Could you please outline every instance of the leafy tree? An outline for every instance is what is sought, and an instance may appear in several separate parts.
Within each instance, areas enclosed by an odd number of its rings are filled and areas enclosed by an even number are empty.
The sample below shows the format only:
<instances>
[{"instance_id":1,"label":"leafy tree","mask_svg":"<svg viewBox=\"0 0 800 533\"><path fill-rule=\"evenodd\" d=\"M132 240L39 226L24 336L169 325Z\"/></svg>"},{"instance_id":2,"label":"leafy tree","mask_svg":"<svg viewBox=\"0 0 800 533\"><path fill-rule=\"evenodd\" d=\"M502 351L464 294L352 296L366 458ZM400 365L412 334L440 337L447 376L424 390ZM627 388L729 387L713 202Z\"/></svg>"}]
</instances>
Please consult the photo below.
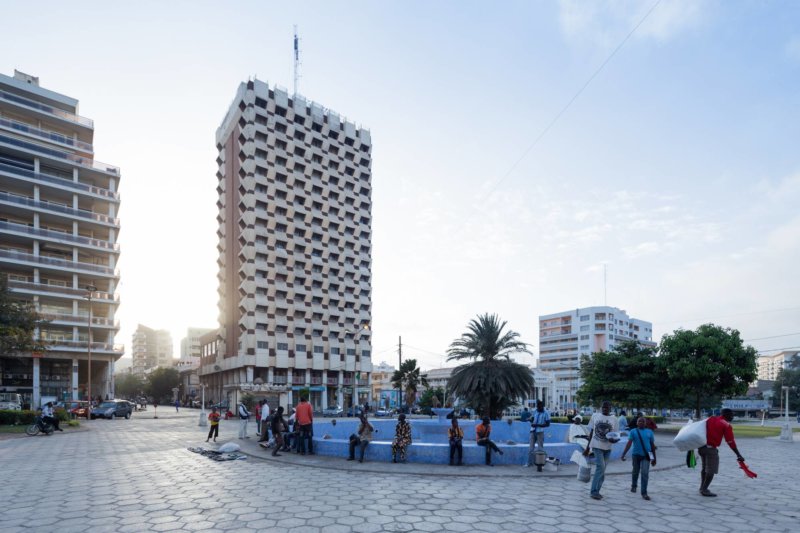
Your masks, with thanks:
<instances>
[{"instance_id":1,"label":"leafy tree","mask_svg":"<svg viewBox=\"0 0 800 533\"><path fill-rule=\"evenodd\" d=\"M41 327L47 323L38 314L31 303L15 299L8 288L7 274L0 274L0 354L9 355L46 350L46 344L39 340L34 340L34 333L36 328Z\"/></svg>"},{"instance_id":2,"label":"leafy tree","mask_svg":"<svg viewBox=\"0 0 800 533\"><path fill-rule=\"evenodd\" d=\"M420 407L425 414L431 414L430 408L437 407L443 406L446 393L444 388L440 387L435 388L429 388L424 391L419 402ZM435 396L440 405L435 405L434 398Z\"/></svg>"},{"instance_id":3,"label":"leafy tree","mask_svg":"<svg viewBox=\"0 0 800 533\"><path fill-rule=\"evenodd\" d=\"M795 355L792 359L788 361L785 367L780 369L777 375L775 383L773 385L773 404L782 405L785 400L785 393L782 389L783 385L790 387L789 394L789 409L797 411L800 407L800 355Z\"/></svg>"},{"instance_id":4,"label":"leafy tree","mask_svg":"<svg viewBox=\"0 0 800 533\"><path fill-rule=\"evenodd\" d=\"M129 398L137 398L141 395L145 388L145 382L137 375L126 373L115 378L115 392L118 397Z\"/></svg>"},{"instance_id":5,"label":"leafy tree","mask_svg":"<svg viewBox=\"0 0 800 533\"><path fill-rule=\"evenodd\" d=\"M402 362L399 369L395 371L392 377L392 383L395 388L405 391L406 397L406 403L410 408L414 404L416 397L416 393L420 385L428 387L427 378L423 377L415 359L408 359Z\"/></svg>"},{"instance_id":6,"label":"leafy tree","mask_svg":"<svg viewBox=\"0 0 800 533\"><path fill-rule=\"evenodd\" d=\"M178 370L174 368L157 368L148 375L145 389L150 397L155 401L161 403L166 399L171 399L172 395L172 389L176 387L180 384L180 376Z\"/></svg>"},{"instance_id":7,"label":"leafy tree","mask_svg":"<svg viewBox=\"0 0 800 533\"><path fill-rule=\"evenodd\" d=\"M470 321L467 332L453 342L448 350L448 361L469 359L473 361L457 367L453 372L448 383L448 389L454 395L464 399L469 406L475 408L481 415L496 419L500 417L503 411L521 399L526 399L535 384L529 368L510 359L512 353L529 353L526 344L518 340L519 334L513 331L503 332L507 322L502 322L497 315L490 315L486 313Z\"/></svg>"},{"instance_id":8,"label":"leafy tree","mask_svg":"<svg viewBox=\"0 0 800 533\"><path fill-rule=\"evenodd\" d=\"M756 351L752 346L744 346L739 331L710 324L700 325L696 331L678 330L671 335L665 335L660 344L660 356L658 360L660 371L665 377L674 402L686 400L694 407L698 418L703 401L709 397L742 395L746 393L749 384L757 378Z\"/></svg>"},{"instance_id":9,"label":"leafy tree","mask_svg":"<svg viewBox=\"0 0 800 533\"><path fill-rule=\"evenodd\" d=\"M633 406L638 410L643 406L652 406L660 403L659 393L663 381L658 374L656 348L645 346L635 341L624 341L609 351L596 352L590 356L586 355L582 356L580 373L583 384L578 393L579 401L583 404L595 404L602 400L608 400L620 406Z\"/></svg>"}]
</instances>

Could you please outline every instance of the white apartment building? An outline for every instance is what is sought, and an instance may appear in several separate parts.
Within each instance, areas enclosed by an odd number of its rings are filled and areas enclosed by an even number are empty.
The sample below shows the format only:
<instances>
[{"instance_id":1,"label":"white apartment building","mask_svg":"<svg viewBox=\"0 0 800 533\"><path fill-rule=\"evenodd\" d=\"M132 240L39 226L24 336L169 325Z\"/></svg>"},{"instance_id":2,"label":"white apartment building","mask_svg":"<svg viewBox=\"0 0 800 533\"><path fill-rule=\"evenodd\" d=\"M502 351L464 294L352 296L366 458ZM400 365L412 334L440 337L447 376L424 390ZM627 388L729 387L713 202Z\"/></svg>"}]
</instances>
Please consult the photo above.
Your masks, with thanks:
<instances>
[{"instance_id":1,"label":"white apartment building","mask_svg":"<svg viewBox=\"0 0 800 533\"><path fill-rule=\"evenodd\" d=\"M132 336L132 374L143 377L156 368L168 368L173 366L173 345L171 335L168 330L156 330L139 324Z\"/></svg>"},{"instance_id":2,"label":"white apartment building","mask_svg":"<svg viewBox=\"0 0 800 533\"><path fill-rule=\"evenodd\" d=\"M800 355L800 351L796 350L783 351L770 355L763 355L759 357L757 362L758 366L758 379L763 380L772 381L776 380L779 370L783 368L787 368L792 359L796 356Z\"/></svg>"},{"instance_id":3,"label":"white apartment building","mask_svg":"<svg viewBox=\"0 0 800 533\"><path fill-rule=\"evenodd\" d=\"M181 339L180 356L179 366L182 365L192 364L199 365L201 353L201 337L211 332L216 330L212 328L193 328L189 327L185 338Z\"/></svg>"},{"instance_id":4,"label":"white apartment building","mask_svg":"<svg viewBox=\"0 0 800 533\"><path fill-rule=\"evenodd\" d=\"M16 71L13 77L0 74L0 273L7 276L9 287L14 296L30 301L41 315L50 321L36 333L49 344L46 352L10 357L0 353L0 391L20 393L32 408L39 407L41 397L55 397L59 400L114 396L114 364L123 354L123 347L113 344L119 326L115 316L119 301L116 290L120 277L116 267L120 251L118 243L120 198L117 192L120 178L120 168L95 161L93 147L94 125L92 120L78 115L78 100L41 87L38 78Z\"/></svg>"},{"instance_id":5,"label":"white apartment building","mask_svg":"<svg viewBox=\"0 0 800 533\"><path fill-rule=\"evenodd\" d=\"M294 405L299 390L310 390L310 401L318 410L334 404L351 405L354 387L358 388L358 401L363 404L369 397L371 337L368 327L371 319L371 133L318 104L258 80L242 83L216 135L218 154L219 289L220 330L214 363L201 365L201 379L210 387L212 395L233 403L243 391L272 400L272 404Z\"/></svg>"},{"instance_id":6,"label":"white apartment building","mask_svg":"<svg viewBox=\"0 0 800 533\"><path fill-rule=\"evenodd\" d=\"M579 373L581 356L612 349L620 341L635 340L645 345L656 346L652 339L652 323L629 317L626 311L614 307L597 306L571 310L539 316L539 351L538 368L553 376L551 408L555 410L577 409L575 395L581 384Z\"/></svg>"}]
</instances>

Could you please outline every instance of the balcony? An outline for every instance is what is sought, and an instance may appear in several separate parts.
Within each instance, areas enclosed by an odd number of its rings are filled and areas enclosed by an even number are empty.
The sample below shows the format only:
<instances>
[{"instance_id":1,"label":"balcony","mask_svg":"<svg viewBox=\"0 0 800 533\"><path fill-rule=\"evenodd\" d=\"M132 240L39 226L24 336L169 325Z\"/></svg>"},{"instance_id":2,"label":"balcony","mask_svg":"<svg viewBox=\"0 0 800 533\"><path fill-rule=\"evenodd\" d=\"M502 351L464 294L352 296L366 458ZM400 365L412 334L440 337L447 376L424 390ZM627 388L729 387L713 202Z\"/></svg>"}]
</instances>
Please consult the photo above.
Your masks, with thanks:
<instances>
[{"instance_id":1,"label":"balcony","mask_svg":"<svg viewBox=\"0 0 800 533\"><path fill-rule=\"evenodd\" d=\"M343 378L343 385L352 385L354 380L352 377L347 377Z\"/></svg>"},{"instance_id":2,"label":"balcony","mask_svg":"<svg viewBox=\"0 0 800 533\"><path fill-rule=\"evenodd\" d=\"M321 377L312 376L311 379L311 385L321 385L322 383L322 377L320 376Z\"/></svg>"},{"instance_id":3,"label":"balcony","mask_svg":"<svg viewBox=\"0 0 800 533\"><path fill-rule=\"evenodd\" d=\"M275 385L286 385L287 383L287 377L285 376L274 376L272 382Z\"/></svg>"},{"instance_id":4,"label":"balcony","mask_svg":"<svg viewBox=\"0 0 800 533\"><path fill-rule=\"evenodd\" d=\"M292 384L295 385L305 385L305 376L293 376L292 379Z\"/></svg>"},{"instance_id":5,"label":"balcony","mask_svg":"<svg viewBox=\"0 0 800 533\"><path fill-rule=\"evenodd\" d=\"M10 280L8 282L9 288L20 291L40 292L65 294L82 298L86 296L86 290L39 283L25 282ZM119 295L102 292L94 292L92 300L96 302L119 303L120 300Z\"/></svg>"},{"instance_id":6,"label":"balcony","mask_svg":"<svg viewBox=\"0 0 800 533\"><path fill-rule=\"evenodd\" d=\"M44 201L37 201L25 196L0 192L0 203L4 202L6 203L38 209L91 220L119 227L120 223L119 219L91 211L71 208L61 204Z\"/></svg>"},{"instance_id":7,"label":"balcony","mask_svg":"<svg viewBox=\"0 0 800 533\"><path fill-rule=\"evenodd\" d=\"M9 102L63 119L88 128L93 128L93 122L91 119L74 114L67 111L56 108L4 91L0 91L0 100Z\"/></svg>"},{"instance_id":8,"label":"balcony","mask_svg":"<svg viewBox=\"0 0 800 533\"><path fill-rule=\"evenodd\" d=\"M75 324L81 326L87 326L88 318L88 314L82 315L77 315L65 313L50 313L42 312L38 314L47 321ZM92 316L92 323L93 327L101 327L119 329L119 321L115 321L110 319Z\"/></svg>"},{"instance_id":9,"label":"balcony","mask_svg":"<svg viewBox=\"0 0 800 533\"><path fill-rule=\"evenodd\" d=\"M36 181L44 182L66 188L96 195L106 199L113 200L118 202L120 199L119 193L106 189L90 185L83 183L61 178L6 164L0 162L0 171L19 176L23 176Z\"/></svg>"},{"instance_id":10,"label":"balcony","mask_svg":"<svg viewBox=\"0 0 800 533\"><path fill-rule=\"evenodd\" d=\"M0 126L9 129L53 142L69 146L90 153L94 152L92 144L77 140L56 132L46 130L42 130L21 122L7 119L0 117Z\"/></svg>"},{"instance_id":11,"label":"balcony","mask_svg":"<svg viewBox=\"0 0 800 533\"><path fill-rule=\"evenodd\" d=\"M75 154L54 149L35 143L0 134L0 142L45 156L53 159L66 161L85 168L119 176L121 171L118 167L100 162L90 158L82 157Z\"/></svg>"},{"instance_id":12,"label":"balcony","mask_svg":"<svg viewBox=\"0 0 800 533\"><path fill-rule=\"evenodd\" d=\"M338 386L338 377L328 377L326 383L329 386Z\"/></svg>"},{"instance_id":13,"label":"balcony","mask_svg":"<svg viewBox=\"0 0 800 533\"><path fill-rule=\"evenodd\" d=\"M28 235L34 237L41 237L48 240L70 243L92 247L119 253L120 249L119 244L101 240L64 233L57 231L34 228L26 225L8 222L0 221L0 232L5 231L11 233Z\"/></svg>"},{"instance_id":14,"label":"balcony","mask_svg":"<svg viewBox=\"0 0 800 533\"><path fill-rule=\"evenodd\" d=\"M81 271L89 273L105 275L116 278L119 278L119 271L109 267L104 266L39 256L14 250L4 249L0 249L0 259L9 259L20 262L33 264L34 266L39 265L51 266L72 271Z\"/></svg>"},{"instance_id":15,"label":"balcony","mask_svg":"<svg viewBox=\"0 0 800 533\"><path fill-rule=\"evenodd\" d=\"M88 344L86 341L62 340L53 340L43 339L48 345L48 351L71 351L88 352ZM124 352L124 345L117 345L106 343L100 343L92 342L91 347L93 353L119 353L121 356Z\"/></svg>"}]
</instances>

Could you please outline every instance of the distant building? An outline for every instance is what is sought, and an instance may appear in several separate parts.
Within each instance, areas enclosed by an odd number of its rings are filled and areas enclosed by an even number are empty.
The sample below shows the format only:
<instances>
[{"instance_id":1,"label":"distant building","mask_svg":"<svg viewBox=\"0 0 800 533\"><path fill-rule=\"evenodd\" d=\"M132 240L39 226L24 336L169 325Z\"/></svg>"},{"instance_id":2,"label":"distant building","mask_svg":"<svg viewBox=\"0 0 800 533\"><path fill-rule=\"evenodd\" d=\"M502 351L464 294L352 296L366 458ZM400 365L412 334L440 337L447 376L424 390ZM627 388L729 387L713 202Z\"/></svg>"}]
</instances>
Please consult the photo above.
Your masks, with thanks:
<instances>
[{"instance_id":1,"label":"distant building","mask_svg":"<svg viewBox=\"0 0 800 533\"><path fill-rule=\"evenodd\" d=\"M581 384L579 373L581 356L601 351L608 351L621 342L633 340L648 346L656 346L652 339L652 323L629 317L626 311L614 307L602 306L575 309L546 315L539 316L539 351L538 368L552 376L553 380L553 400L549 408L556 410L577 409L575 395Z\"/></svg>"},{"instance_id":2,"label":"distant building","mask_svg":"<svg viewBox=\"0 0 800 533\"><path fill-rule=\"evenodd\" d=\"M156 330L139 324L132 337L132 374L142 377L148 374L157 368L168 368L173 366L173 345L170 333L166 330Z\"/></svg>"},{"instance_id":3,"label":"distant building","mask_svg":"<svg viewBox=\"0 0 800 533\"><path fill-rule=\"evenodd\" d=\"M215 332L216 328L187 328L187 335L181 341L179 366L192 365L199 365L201 352L201 337L211 332Z\"/></svg>"},{"instance_id":4,"label":"distant building","mask_svg":"<svg viewBox=\"0 0 800 533\"><path fill-rule=\"evenodd\" d=\"M770 355L763 355L759 357L757 362L758 366L758 380L776 381L779 370L783 368L787 368L794 357L800 356L800 351L796 350L790 350L788 351L783 351Z\"/></svg>"},{"instance_id":5,"label":"distant building","mask_svg":"<svg viewBox=\"0 0 800 533\"><path fill-rule=\"evenodd\" d=\"M397 368L385 362L382 362L378 365L373 365L373 370L371 376L371 403L376 409L390 407L390 408L397 407L397 403L398 393L391 383L392 377Z\"/></svg>"},{"instance_id":6,"label":"distant building","mask_svg":"<svg viewBox=\"0 0 800 533\"><path fill-rule=\"evenodd\" d=\"M120 327L115 317L120 301L116 291L121 278L116 264L119 260L120 202L118 190L121 177L119 168L99 162L94 157L94 122L78 114L78 100L40 86L38 78L15 70L13 77L0 74L0 274L7 275L9 289L14 298L29 302L48 321L36 334L49 345L43 353L0 354L0 391L20 393L24 404L36 409L44 397L68 400L91 396L112 397L114 393L114 366L125 350L113 342Z\"/></svg>"}]
</instances>

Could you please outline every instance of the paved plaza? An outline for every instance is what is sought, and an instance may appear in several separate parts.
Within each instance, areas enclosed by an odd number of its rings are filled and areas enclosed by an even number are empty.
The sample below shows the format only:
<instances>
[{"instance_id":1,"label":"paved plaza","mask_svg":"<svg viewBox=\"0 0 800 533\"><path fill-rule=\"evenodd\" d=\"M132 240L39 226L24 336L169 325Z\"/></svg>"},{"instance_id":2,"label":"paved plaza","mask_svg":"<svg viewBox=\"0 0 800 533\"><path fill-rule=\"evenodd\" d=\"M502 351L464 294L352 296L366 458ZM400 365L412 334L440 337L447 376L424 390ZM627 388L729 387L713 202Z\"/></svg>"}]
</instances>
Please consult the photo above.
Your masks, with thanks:
<instances>
[{"instance_id":1,"label":"paved plaza","mask_svg":"<svg viewBox=\"0 0 800 533\"><path fill-rule=\"evenodd\" d=\"M603 487L604 501L590 500L588 484L577 482L573 465L545 475L520 467L397 465L375 463L353 464L341 459L288 455L273 460L255 444L254 425L250 424L251 440L237 440L238 421L222 421L219 441L242 442L249 459L218 463L186 449L191 446L204 446L206 428L197 427L198 411L163 408L154 420L152 410L134 414L133 420L85 421L82 429L46 437L16 437L0 441L0 501L0 532L26 532L259 531L338 532L457 531L554 531L589 532L800 531L800 442L789 444L773 439L738 439L739 447L759 479L747 479L738 467L733 454L723 444L721 471L711 487L720 497L704 498L698 495L699 472L679 466L682 454L669 447L670 437L659 438L661 468L650 473L649 503L630 491L629 463L615 464Z\"/></svg>"}]
</instances>

